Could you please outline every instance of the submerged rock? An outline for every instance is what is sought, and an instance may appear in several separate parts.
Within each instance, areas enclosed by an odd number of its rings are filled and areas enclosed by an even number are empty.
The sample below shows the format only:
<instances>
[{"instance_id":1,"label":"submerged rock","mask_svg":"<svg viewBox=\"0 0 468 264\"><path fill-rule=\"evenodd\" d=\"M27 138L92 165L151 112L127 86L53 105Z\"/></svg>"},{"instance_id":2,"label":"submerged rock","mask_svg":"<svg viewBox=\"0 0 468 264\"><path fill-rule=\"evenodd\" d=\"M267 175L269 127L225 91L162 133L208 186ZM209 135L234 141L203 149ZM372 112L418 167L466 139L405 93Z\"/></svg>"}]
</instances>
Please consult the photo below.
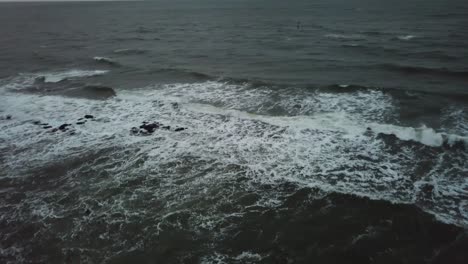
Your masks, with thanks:
<instances>
[{"instance_id":1,"label":"submerged rock","mask_svg":"<svg viewBox=\"0 0 468 264\"><path fill-rule=\"evenodd\" d=\"M63 124L59 126L58 129L61 130L66 130L68 126L71 126L71 124Z\"/></svg>"},{"instance_id":2,"label":"submerged rock","mask_svg":"<svg viewBox=\"0 0 468 264\"><path fill-rule=\"evenodd\" d=\"M161 126L160 125L160 124L156 122L154 123L145 123L140 126L140 128L145 130L150 133L152 133Z\"/></svg>"},{"instance_id":3,"label":"submerged rock","mask_svg":"<svg viewBox=\"0 0 468 264\"><path fill-rule=\"evenodd\" d=\"M45 122L42 122L38 120L36 120L31 123L38 126L42 126L43 129L49 129L54 127L48 124L50 123ZM54 130L58 130L58 128L54 128ZM51 131L54 132L56 131Z\"/></svg>"},{"instance_id":4,"label":"submerged rock","mask_svg":"<svg viewBox=\"0 0 468 264\"><path fill-rule=\"evenodd\" d=\"M94 116L92 115L85 115L84 118L89 119L94 119Z\"/></svg>"},{"instance_id":5,"label":"submerged rock","mask_svg":"<svg viewBox=\"0 0 468 264\"><path fill-rule=\"evenodd\" d=\"M135 127L131 128L130 132L135 135L149 135L153 133L158 129L171 130L171 126L167 125L163 125L162 123L157 122L153 122L143 121L139 128ZM176 132L181 131L182 131L186 129L187 128L179 127L173 130Z\"/></svg>"}]
</instances>

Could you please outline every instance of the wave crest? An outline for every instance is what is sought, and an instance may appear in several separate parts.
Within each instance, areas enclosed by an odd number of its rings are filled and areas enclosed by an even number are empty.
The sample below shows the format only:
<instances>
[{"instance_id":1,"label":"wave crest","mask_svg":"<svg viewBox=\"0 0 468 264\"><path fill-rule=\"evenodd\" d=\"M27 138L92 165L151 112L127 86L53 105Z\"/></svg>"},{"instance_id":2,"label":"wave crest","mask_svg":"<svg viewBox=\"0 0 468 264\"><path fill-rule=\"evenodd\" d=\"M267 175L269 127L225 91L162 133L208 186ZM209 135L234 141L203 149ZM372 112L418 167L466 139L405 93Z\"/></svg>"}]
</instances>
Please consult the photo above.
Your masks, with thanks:
<instances>
[{"instance_id":1,"label":"wave crest","mask_svg":"<svg viewBox=\"0 0 468 264\"><path fill-rule=\"evenodd\" d=\"M105 74L109 71L105 70L70 70L66 71L49 73L42 73L36 74L36 78L43 78L43 81L47 83L55 83L60 82L64 80L76 78L89 77L101 75Z\"/></svg>"},{"instance_id":2,"label":"wave crest","mask_svg":"<svg viewBox=\"0 0 468 264\"><path fill-rule=\"evenodd\" d=\"M441 133L437 132L433 129L425 126L422 126L418 128L409 127L405 127L387 124L373 124L369 126L371 130L377 133L396 136L399 139L405 141L412 141L416 142L432 147L440 147L444 145L453 146L458 144L462 144L468 147L468 137L453 134Z\"/></svg>"},{"instance_id":3,"label":"wave crest","mask_svg":"<svg viewBox=\"0 0 468 264\"><path fill-rule=\"evenodd\" d=\"M100 63L106 64L112 66L120 66L120 64L114 60L110 58L95 56L97 57L93 57L93 60Z\"/></svg>"}]
</instances>

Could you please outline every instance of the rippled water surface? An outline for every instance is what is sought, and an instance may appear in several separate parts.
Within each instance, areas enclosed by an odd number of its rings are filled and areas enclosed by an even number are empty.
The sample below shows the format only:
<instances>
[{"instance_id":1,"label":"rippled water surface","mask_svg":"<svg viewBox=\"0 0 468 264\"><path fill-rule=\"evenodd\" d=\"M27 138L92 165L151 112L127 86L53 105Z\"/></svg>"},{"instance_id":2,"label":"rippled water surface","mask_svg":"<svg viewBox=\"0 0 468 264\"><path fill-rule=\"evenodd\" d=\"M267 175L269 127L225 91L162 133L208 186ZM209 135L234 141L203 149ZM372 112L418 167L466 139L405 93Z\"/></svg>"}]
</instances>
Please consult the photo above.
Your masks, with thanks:
<instances>
[{"instance_id":1,"label":"rippled water surface","mask_svg":"<svg viewBox=\"0 0 468 264\"><path fill-rule=\"evenodd\" d=\"M0 243L0 263L466 263L468 212L468 29L468 5L463 1L345 1L297 1L293 3L274 1L183 1L64 3L0 3Z\"/></svg>"}]
</instances>

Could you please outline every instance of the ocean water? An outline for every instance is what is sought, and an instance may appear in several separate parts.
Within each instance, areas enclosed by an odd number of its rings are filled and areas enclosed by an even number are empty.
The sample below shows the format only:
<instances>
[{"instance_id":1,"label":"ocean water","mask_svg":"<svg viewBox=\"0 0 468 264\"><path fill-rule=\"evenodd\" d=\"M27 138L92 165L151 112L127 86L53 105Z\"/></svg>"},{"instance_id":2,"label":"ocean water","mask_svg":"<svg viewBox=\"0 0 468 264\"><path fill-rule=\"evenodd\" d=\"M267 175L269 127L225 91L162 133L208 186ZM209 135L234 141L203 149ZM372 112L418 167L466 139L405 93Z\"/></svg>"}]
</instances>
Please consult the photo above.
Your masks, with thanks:
<instances>
[{"instance_id":1,"label":"ocean water","mask_svg":"<svg viewBox=\"0 0 468 264\"><path fill-rule=\"evenodd\" d=\"M0 3L0 263L468 263L468 2L459 0L439 1L304 1L189 1Z\"/></svg>"}]
</instances>

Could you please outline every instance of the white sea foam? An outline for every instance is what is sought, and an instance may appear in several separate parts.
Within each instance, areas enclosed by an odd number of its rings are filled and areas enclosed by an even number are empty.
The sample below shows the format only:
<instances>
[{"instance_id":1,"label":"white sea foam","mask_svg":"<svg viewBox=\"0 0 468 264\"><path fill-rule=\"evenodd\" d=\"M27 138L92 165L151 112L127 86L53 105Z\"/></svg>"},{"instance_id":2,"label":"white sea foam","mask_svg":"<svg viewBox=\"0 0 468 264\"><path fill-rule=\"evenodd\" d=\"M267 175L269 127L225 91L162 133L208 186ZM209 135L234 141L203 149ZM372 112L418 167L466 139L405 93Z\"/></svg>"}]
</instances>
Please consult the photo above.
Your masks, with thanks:
<instances>
[{"instance_id":1,"label":"white sea foam","mask_svg":"<svg viewBox=\"0 0 468 264\"><path fill-rule=\"evenodd\" d=\"M213 254L206 256L202 257L201 263L208 264L212 264L233 263L255 263L260 261L265 257L259 254L246 251L245 251L240 254L236 256L230 256L226 254L222 254L218 252L214 252Z\"/></svg>"},{"instance_id":2,"label":"white sea foam","mask_svg":"<svg viewBox=\"0 0 468 264\"><path fill-rule=\"evenodd\" d=\"M397 37L399 40L408 41L413 39L417 36L413 35L401 35Z\"/></svg>"},{"instance_id":3,"label":"white sea foam","mask_svg":"<svg viewBox=\"0 0 468 264\"><path fill-rule=\"evenodd\" d=\"M432 129L425 126L418 128L406 127L402 127L393 125L381 124L375 124L370 126L372 130L378 133L388 134L392 134L396 136L402 140L412 140L430 146L441 146L444 140L442 134L436 132Z\"/></svg>"},{"instance_id":4,"label":"white sea foam","mask_svg":"<svg viewBox=\"0 0 468 264\"><path fill-rule=\"evenodd\" d=\"M385 123L395 108L392 97L379 91L359 91L354 93L338 94L314 92L276 91L267 88L257 89L244 85L233 85L216 82L191 84L158 85L131 91L118 91L116 97L103 101L15 93L7 89L0 89L0 113L12 114L12 120L0 120L1 161L0 177L18 182L51 181L52 185L40 184L29 192L19 207L1 217L31 221L31 211L37 219L60 219L71 212L89 210L89 215L76 219L70 229L56 230L57 235L66 242L88 230L113 246L108 250L114 252L135 246L120 240L118 232L89 228L90 224L102 219L117 225L133 218L143 218L155 226L147 226L149 232L162 233L172 229L212 230L225 220L242 217L244 208L236 212L209 211L209 215L187 210L192 205L214 197L213 206L222 203L230 204L230 180L247 178L246 188L260 184L275 185L282 182L291 182L301 186L316 187L326 192L340 192L404 203L415 203L444 221L464 226L468 221L468 208L459 202L466 200L468 183L463 176L468 172L465 152L426 151L422 157L418 150L401 143L399 152L388 151L388 145L375 134L391 132L403 140L417 141L430 146L439 146L441 139L456 137L427 127L411 128ZM143 121L158 121L172 127L187 127L186 131L178 132L160 130L149 136L135 136L130 133L131 127L139 125ZM32 123L32 119L47 122L55 127L65 123L74 123L75 136L60 132L52 133ZM417 179L408 176L415 175L417 163L429 159L438 159L431 171ZM283 198L254 190L260 197L256 204L274 207ZM427 182L431 183L436 191L428 203L421 187ZM75 125L74 121L86 114L92 114L97 118L82 125ZM46 201L67 199L74 201L72 207ZM56 172L41 178L41 169ZM152 212L155 205L161 213ZM129 186L123 192L119 186ZM1 208L11 208L4 203ZM16 86L9 83L2 87ZM226 256L217 256L227 261ZM121 241L118 245L111 241Z\"/></svg>"},{"instance_id":5,"label":"white sea foam","mask_svg":"<svg viewBox=\"0 0 468 264\"><path fill-rule=\"evenodd\" d=\"M468 136L468 107L459 105L449 105L443 109L442 117L441 120L444 125L444 132L448 134L455 134L463 136Z\"/></svg>"},{"instance_id":6,"label":"white sea foam","mask_svg":"<svg viewBox=\"0 0 468 264\"><path fill-rule=\"evenodd\" d=\"M242 253L235 257L236 260L253 261L259 261L263 258L262 257L260 254L254 253L247 251L242 252Z\"/></svg>"},{"instance_id":7,"label":"white sea foam","mask_svg":"<svg viewBox=\"0 0 468 264\"><path fill-rule=\"evenodd\" d=\"M369 124L369 126L374 132L379 133L390 135L394 135L401 140L418 142L428 146L436 147L440 147L445 143L452 146L457 143L461 143L468 146L468 137L458 135L442 133L443 132L437 132L433 129L425 126L424 125L418 128L408 127L404 127L386 124Z\"/></svg>"}]
</instances>

